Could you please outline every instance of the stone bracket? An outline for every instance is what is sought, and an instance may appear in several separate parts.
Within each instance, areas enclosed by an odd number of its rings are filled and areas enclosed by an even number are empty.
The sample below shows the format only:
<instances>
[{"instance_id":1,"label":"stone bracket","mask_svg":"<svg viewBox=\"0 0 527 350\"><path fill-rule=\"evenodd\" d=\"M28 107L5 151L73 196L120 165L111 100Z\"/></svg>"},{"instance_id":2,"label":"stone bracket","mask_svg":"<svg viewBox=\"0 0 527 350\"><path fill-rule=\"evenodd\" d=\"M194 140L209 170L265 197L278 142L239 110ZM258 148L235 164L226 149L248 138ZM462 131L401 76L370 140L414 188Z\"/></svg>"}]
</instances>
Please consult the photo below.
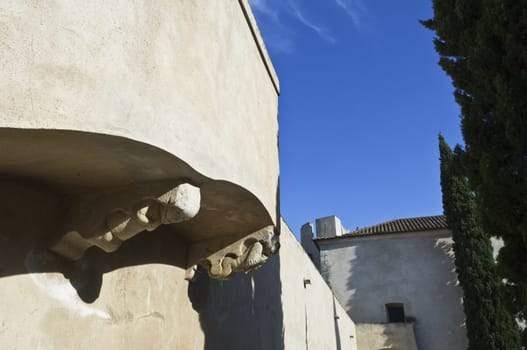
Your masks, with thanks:
<instances>
[{"instance_id":1,"label":"stone bracket","mask_svg":"<svg viewBox=\"0 0 527 350\"><path fill-rule=\"evenodd\" d=\"M67 225L66 232L50 249L54 252L70 260L79 260L88 248L96 246L108 253L118 249L123 241L127 240L144 231L153 231L161 225L177 223L189 220L196 216L200 208L201 196L199 188L187 183L182 183L167 191L160 191L159 184L153 184L139 185L134 188L121 189L108 194L86 198L75 203L71 209L69 221ZM155 197L146 195L151 192L164 193ZM132 195L134 190L140 194ZM117 205L112 207L113 202Z\"/></svg>"},{"instance_id":2,"label":"stone bracket","mask_svg":"<svg viewBox=\"0 0 527 350\"><path fill-rule=\"evenodd\" d=\"M190 266L187 270L186 279L190 281L194 280L197 264L207 270L210 277L217 279L227 279L235 272L247 272L261 266L269 257L277 252L279 248L278 236L274 231L274 226L270 225L252 233L230 244L226 245L224 240L199 242L190 247L188 262Z\"/></svg>"}]
</instances>

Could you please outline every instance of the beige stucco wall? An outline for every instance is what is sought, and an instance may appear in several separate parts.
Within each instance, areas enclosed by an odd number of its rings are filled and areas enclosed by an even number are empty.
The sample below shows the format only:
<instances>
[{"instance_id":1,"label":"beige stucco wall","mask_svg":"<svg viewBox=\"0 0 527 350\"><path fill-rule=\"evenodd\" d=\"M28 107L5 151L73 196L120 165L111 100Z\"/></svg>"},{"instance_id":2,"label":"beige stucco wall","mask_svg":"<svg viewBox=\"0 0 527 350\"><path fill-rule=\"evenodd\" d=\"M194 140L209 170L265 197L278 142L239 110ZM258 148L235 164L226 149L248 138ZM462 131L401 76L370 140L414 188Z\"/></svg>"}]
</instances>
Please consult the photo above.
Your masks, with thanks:
<instances>
[{"instance_id":1,"label":"beige stucco wall","mask_svg":"<svg viewBox=\"0 0 527 350\"><path fill-rule=\"evenodd\" d=\"M145 150L158 148L181 160L206 177L231 182L254 194L264 205L270 217L276 222L276 197L278 181L277 122L278 81L266 53L246 1L223 0L167 1L80 1L59 0L50 2L20 1L2 1L0 8L0 132L7 128L38 130L41 134L47 130L71 130L119 137L145 144ZM107 186L123 184L111 182L122 167L131 168L120 182L175 178L172 164L164 158L146 170L136 171L129 163L106 173ZM92 154L78 154L79 165L93 158L86 168L94 171L101 166L99 159L110 158L117 164L132 151L122 144L105 143ZM9 171L33 177L45 176L35 165L40 160L44 168L57 159L30 158L29 151L18 157L9 158L9 162L0 162L0 171ZM139 152L134 157L147 161L152 155ZM2 145L16 155L17 145ZM82 139L84 144L98 144L94 139ZM70 153L83 145L69 144ZM48 174L47 180L53 181L55 177ZM0 152L4 160L10 155ZM40 153L40 145L33 152ZM49 139L57 139L54 133ZM83 185L90 186L89 179Z\"/></svg>"},{"instance_id":2,"label":"beige stucco wall","mask_svg":"<svg viewBox=\"0 0 527 350\"><path fill-rule=\"evenodd\" d=\"M62 213L61 198L49 189L30 183L0 178L0 193L4 194L0 207L0 342L2 349L106 349L119 350L160 349L205 350L236 349L304 349L307 343L310 349L355 349L355 327L286 225L282 223L281 250L259 269L245 274L241 273L226 281L211 280L205 271L199 269L197 280L189 284L184 278L184 270L179 266L186 255L186 246L173 231L162 227L152 232L141 234L127 241L115 253L105 253L96 248L90 249L80 261L72 262L59 259L38 243L40 238L55 230ZM304 288L304 279L311 280Z\"/></svg>"},{"instance_id":3,"label":"beige stucco wall","mask_svg":"<svg viewBox=\"0 0 527 350\"><path fill-rule=\"evenodd\" d=\"M284 344L287 349L315 349L319 350L348 349L357 350L356 343L355 326L322 277L311 260L291 232L286 223L282 221L281 248L280 254L281 258L281 276L283 297L284 323Z\"/></svg>"},{"instance_id":4,"label":"beige stucco wall","mask_svg":"<svg viewBox=\"0 0 527 350\"><path fill-rule=\"evenodd\" d=\"M2 299L0 340L4 349L203 349L204 337L198 321L198 315L187 301L186 285L183 270L169 266L152 264L148 265L123 268L117 272L104 275L101 293L96 301L90 304L82 301L68 280L60 273L35 273L6 277L2 279L0 293Z\"/></svg>"},{"instance_id":5,"label":"beige stucco wall","mask_svg":"<svg viewBox=\"0 0 527 350\"><path fill-rule=\"evenodd\" d=\"M361 324L356 324L357 340L358 349L363 350L417 350L414 331L412 324L402 324L398 323L384 324Z\"/></svg>"},{"instance_id":6,"label":"beige stucco wall","mask_svg":"<svg viewBox=\"0 0 527 350\"><path fill-rule=\"evenodd\" d=\"M0 343L3 349L203 349L204 336L200 327L198 314L188 300L184 270L176 266L185 256L184 245L180 244L170 232L158 232L131 240L113 255L92 249L80 262L70 263L56 258L44 248L39 246L39 238L48 232L56 230L56 219L62 215L60 200L54 193L27 183L6 182L2 181L0 187L4 199L0 205Z\"/></svg>"},{"instance_id":7,"label":"beige stucco wall","mask_svg":"<svg viewBox=\"0 0 527 350\"><path fill-rule=\"evenodd\" d=\"M329 284L352 318L357 323L384 323L388 321L385 303L403 303L407 319L413 322L418 348L425 350L466 350L467 342L462 301L462 290L458 284L455 270L451 234L448 230L378 235L350 238L341 238L317 241L320 247L322 273Z\"/></svg>"},{"instance_id":8,"label":"beige stucco wall","mask_svg":"<svg viewBox=\"0 0 527 350\"><path fill-rule=\"evenodd\" d=\"M51 2L5 1L0 4L0 159L0 300L0 342L2 349L263 349L339 349L355 349L355 327L285 225L278 222L278 142L277 99L280 88L246 1L73 1L59 0ZM201 209L194 221L170 227L165 225L127 240L116 252L107 254L96 248L89 249L79 261L69 261L49 252L49 238L63 235L63 225L72 201L95 195L98 190L151 181L173 181L186 177L201 187ZM282 249L259 270L234 276L230 281L213 281L200 269L196 281L189 284L184 279L188 244L198 233L209 239L220 230L233 235L270 224L282 225ZM104 222L104 214L91 207L83 208ZM261 203L267 213L261 215Z\"/></svg>"}]
</instances>

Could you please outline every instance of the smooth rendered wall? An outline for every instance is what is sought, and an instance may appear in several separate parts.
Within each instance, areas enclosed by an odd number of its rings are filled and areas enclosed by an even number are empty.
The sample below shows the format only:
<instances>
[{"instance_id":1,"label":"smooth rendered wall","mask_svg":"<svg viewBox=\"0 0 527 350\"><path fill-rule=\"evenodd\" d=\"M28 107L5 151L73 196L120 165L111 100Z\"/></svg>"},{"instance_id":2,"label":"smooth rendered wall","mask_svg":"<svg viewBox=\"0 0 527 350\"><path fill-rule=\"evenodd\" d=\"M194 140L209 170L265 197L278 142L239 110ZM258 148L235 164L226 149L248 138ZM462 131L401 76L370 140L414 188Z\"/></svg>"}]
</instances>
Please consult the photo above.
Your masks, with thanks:
<instances>
[{"instance_id":1,"label":"smooth rendered wall","mask_svg":"<svg viewBox=\"0 0 527 350\"><path fill-rule=\"evenodd\" d=\"M281 244L280 256L281 262L280 274L282 283L282 299L284 319L284 348L293 350L300 349L335 350L347 349L356 350L356 337L354 324L328 286L313 263L290 230L286 223L282 219L280 240Z\"/></svg>"},{"instance_id":2,"label":"smooth rendered wall","mask_svg":"<svg viewBox=\"0 0 527 350\"><path fill-rule=\"evenodd\" d=\"M278 82L254 24L246 1L212 1L206 0L184 1L159 0L145 1L98 1L58 0L50 2L23 1L1 1L0 15L0 128L56 130L70 130L123 137L161 149L177 157L208 178L232 182L254 194L264 205L273 221L277 224L276 197L278 182L278 122L277 118ZM148 168L150 177L161 179L170 177L169 172L159 165Z\"/></svg>"},{"instance_id":3,"label":"smooth rendered wall","mask_svg":"<svg viewBox=\"0 0 527 350\"><path fill-rule=\"evenodd\" d=\"M357 339L357 345L360 350L398 349L411 350L417 350L414 330L412 324L397 323L379 324L372 324L358 323L356 325Z\"/></svg>"},{"instance_id":4,"label":"smooth rendered wall","mask_svg":"<svg viewBox=\"0 0 527 350\"><path fill-rule=\"evenodd\" d=\"M418 348L422 350L459 350L466 349L467 343L462 304L462 291L458 284L453 261L452 240L448 231L368 236L357 238L344 238L318 242L321 248L322 273L336 295L356 323L387 323L386 303L404 303L406 317L412 319L416 335Z\"/></svg>"},{"instance_id":5,"label":"smooth rendered wall","mask_svg":"<svg viewBox=\"0 0 527 350\"><path fill-rule=\"evenodd\" d=\"M281 247L278 255L273 257L261 268L247 274L237 274L229 281L219 281L211 280L202 273L198 276L198 280L189 286L189 295L193 305L199 311L201 326L206 336L205 349L215 350L240 349L272 350L276 349L357 350L354 324L327 285L284 221L282 220L280 237Z\"/></svg>"},{"instance_id":6,"label":"smooth rendered wall","mask_svg":"<svg viewBox=\"0 0 527 350\"><path fill-rule=\"evenodd\" d=\"M97 248L90 248L79 261L69 262L53 254L40 244L40 238L57 229L57 221L63 214L63 198L50 188L16 180L0 180L0 192L3 196L0 208L0 349L25 349L84 350L101 349L124 350L160 349L197 350L250 349L262 350L283 349L283 311L279 253L275 255L260 269L246 274L236 274L231 280L221 281L210 279L205 270L199 270L197 281L189 283L185 279L185 271L180 266L187 256L186 245L178 239L177 233L163 226L154 231L138 235L123 243L119 250L113 253L105 253Z\"/></svg>"},{"instance_id":7,"label":"smooth rendered wall","mask_svg":"<svg viewBox=\"0 0 527 350\"><path fill-rule=\"evenodd\" d=\"M93 247L77 262L64 261L41 246L40 238L58 229L57 223L63 214L63 197L52 189L28 181L0 179L0 192L3 196L0 205L0 331L1 349L87 349L137 350L148 349L209 350L242 349L268 350L289 349L356 349L353 324L286 225L282 224L281 249L259 269L246 274L240 273L225 281L211 280L203 270L199 270L197 281L190 283L184 280L184 270L179 266L186 255L185 245L172 230L162 227L152 232L140 234L127 241L115 253L105 253Z\"/></svg>"},{"instance_id":8,"label":"smooth rendered wall","mask_svg":"<svg viewBox=\"0 0 527 350\"><path fill-rule=\"evenodd\" d=\"M205 338L199 322L199 314L192 306L187 295L188 284L184 279L184 270L176 266L185 258L185 245L178 241L173 233L167 230L157 230L145 235L139 235L128 241L115 253L107 254L95 248L88 251L79 262L67 262L49 252L40 242L41 237L58 229L57 221L63 214L62 197L49 188L36 186L30 182L0 180L0 190L3 200L0 204L0 343L2 349L77 349L81 350L104 349L203 349Z\"/></svg>"}]
</instances>

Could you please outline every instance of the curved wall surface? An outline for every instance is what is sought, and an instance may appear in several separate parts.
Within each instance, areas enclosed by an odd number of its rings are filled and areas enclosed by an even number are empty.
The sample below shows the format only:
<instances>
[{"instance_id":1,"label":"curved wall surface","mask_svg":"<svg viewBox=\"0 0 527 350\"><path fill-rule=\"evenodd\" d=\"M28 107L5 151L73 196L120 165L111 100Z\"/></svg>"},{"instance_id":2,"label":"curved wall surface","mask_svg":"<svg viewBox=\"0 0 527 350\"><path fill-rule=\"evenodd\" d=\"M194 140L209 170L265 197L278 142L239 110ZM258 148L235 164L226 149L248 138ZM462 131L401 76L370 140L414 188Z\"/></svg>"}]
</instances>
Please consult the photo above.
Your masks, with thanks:
<instances>
[{"instance_id":1,"label":"curved wall surface","mask_svg":"<svg viewBox=\"0 0 527 350\"><path fill-rule=\"evenodd\" d=\"M3 68L0 73L0 128L39 130L67 130L123 138L144 144L146 150L152 146L174 156L207 178L231 182L254 194L263 204L272 220L276 223L276 194L278 181L277 122L277 81L245 1L132 1L92 2L59 0L51 2L11 1L0 4L0 64ZM127 151L116 146L107 150L110 157L120 158ZM84 143L98 143L85 137ZM131 180L148 181L148 173L144 178ZM156 169L163 175L170 170ZM79 159L92 155L78 154ZM18 149L15 142L9 150ZM0 164L5 172L8 165ZM137 158L145 157L139 152Z\"/></svg>"},{"instance_id":2,"label":"curved wall surface","mask_svg":"<svg viewBox=\"0 0 527 350\"><path fill-rule=\"evenodd\" d=\"M10 182L21 180L34 183L34 188L51 188L64 204L64 219L49 236L52 251L70 260L78 260L89 247L96 246L107 252L116 251L123 241L145 231L153 231L163 224L171 228L191 249L185 268L201 263L215 277L224 278L236 271L245 271L263 263L278 247L274 234L279 233L278 210L278 132L277 105L279 90L278 82L247 1L82 1L57 0L52 2L8 1L0 4L0 111L0 176Z\"/></svg>"}]
</instances>

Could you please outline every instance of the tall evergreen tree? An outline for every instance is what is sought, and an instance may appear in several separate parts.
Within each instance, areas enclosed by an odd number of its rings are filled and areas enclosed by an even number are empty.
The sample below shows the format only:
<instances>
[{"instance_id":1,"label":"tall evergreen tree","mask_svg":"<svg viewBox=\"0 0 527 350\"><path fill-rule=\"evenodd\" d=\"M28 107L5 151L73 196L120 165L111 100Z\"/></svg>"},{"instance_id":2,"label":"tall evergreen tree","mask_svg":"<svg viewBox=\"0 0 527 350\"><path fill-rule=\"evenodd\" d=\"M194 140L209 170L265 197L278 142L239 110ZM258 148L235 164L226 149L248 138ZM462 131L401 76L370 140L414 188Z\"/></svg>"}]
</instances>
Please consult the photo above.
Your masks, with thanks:
<instances>
[{"instance_id":1,"label":"tall evergreen tree","mask_svg":"<svg viewBox=\"0 0 527 350\"><path fill-rule=\"evenodd\" d=\"M453 80L456 100L461 107L463 136L466 143L464 161L472 189L475 193L482 224L487 232L502 238L505 246L500 252L498 259L500 271L509 283L510 306L516 308L517 316L525 320L527 315L527 0L433 0L434 18L422 24L436 32L435 47L440 56L440 65Z\"/></svg>"},{"instance_id":2,"label":"tall evergreen tree","mask_svg":"<svg viewBox=\"0 0 527 350\"><path fill-rule=\"evenodd\" d=\"M459 281L464 293L463 302L466 318L466 325L469 342L468 350L510 350L521 349L519 329L514 317L504 305L503 296L503 284L497 272L490 238L481 227L474 194L471 190L467 179L460 170L460 147L456 147L454 155L443 138L439 136L439 142L441 165L441 182L444 212L447 217L448 227L452 230L454 243L455 263Z\"/></svg>"}]
</instances>

